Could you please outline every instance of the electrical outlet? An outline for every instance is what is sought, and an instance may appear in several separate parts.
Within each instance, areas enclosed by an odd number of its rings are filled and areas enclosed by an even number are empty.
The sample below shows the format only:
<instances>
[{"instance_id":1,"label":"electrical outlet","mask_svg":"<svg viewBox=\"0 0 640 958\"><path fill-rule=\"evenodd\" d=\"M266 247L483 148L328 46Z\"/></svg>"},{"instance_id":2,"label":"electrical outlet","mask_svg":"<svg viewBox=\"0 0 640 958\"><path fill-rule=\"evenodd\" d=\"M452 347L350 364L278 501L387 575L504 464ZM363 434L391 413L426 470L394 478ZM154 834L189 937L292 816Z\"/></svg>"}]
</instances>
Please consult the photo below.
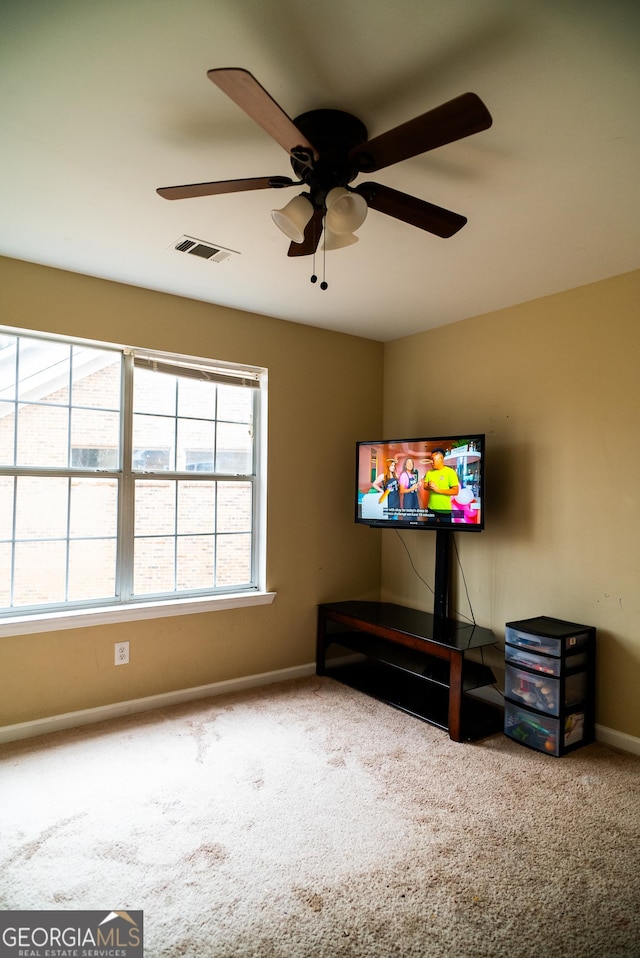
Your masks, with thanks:
<instances>
[{"instance_id":1,"label":"electrical outlet","mask_svg":"<svg viewBox=\"0 0 640 958\"><path fill-rule=\"evenodd\" d=\"M129 664L129 644L128 640L123 642L115 643L115 666Z\"/></svg>"}]
</instances>

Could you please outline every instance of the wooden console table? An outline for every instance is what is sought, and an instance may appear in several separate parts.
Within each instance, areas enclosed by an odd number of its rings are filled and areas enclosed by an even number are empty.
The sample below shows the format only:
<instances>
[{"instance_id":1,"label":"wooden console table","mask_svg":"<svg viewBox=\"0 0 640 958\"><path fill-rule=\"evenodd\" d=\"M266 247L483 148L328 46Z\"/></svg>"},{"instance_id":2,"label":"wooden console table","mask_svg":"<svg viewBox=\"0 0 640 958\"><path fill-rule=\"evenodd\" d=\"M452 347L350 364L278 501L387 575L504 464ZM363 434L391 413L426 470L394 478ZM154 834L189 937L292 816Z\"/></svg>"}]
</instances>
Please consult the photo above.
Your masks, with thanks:
<instances>
[{"instance_id":1,"label":"wooden console table","mask_svg":"<svg viewBox=\"0 0 640 958\"><path fill-rule=\"evenodd\" d=\"M491 734L502 729L502 711L467 695L470 691L495 682L495 677L488 666L464 658L467 651L493 645L497 639L490 630L395 604L360 601L347 601L320 605L318 611L316 673L334 678L448 731L451 739L458 742ZM359 655L354 663L352 655L327 659L326 652L331 644Z\"/></svg>"}]
</instances>

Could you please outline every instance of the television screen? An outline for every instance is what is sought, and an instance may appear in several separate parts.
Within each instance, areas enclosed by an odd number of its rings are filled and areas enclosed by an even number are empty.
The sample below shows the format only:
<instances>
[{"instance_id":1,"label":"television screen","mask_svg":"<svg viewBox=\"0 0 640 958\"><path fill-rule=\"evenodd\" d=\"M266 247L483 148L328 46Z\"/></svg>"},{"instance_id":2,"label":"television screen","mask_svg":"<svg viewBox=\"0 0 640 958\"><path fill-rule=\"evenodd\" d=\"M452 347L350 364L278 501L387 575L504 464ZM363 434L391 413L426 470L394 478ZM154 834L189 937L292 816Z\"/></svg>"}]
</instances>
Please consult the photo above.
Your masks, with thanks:
<instances>
[{"instance_id":1,"label":"television screen","mask_svg":"<svg viewBox=\"0 0 640 958\"><path fill-rule=\"evenodd\" d=\"M453 531L480 531L484 528L483 503L485 436L477 434L458 436L358 442L356 448L356 522L382 528L438 529L447 527Z\"/></svg>"}]
</instances>

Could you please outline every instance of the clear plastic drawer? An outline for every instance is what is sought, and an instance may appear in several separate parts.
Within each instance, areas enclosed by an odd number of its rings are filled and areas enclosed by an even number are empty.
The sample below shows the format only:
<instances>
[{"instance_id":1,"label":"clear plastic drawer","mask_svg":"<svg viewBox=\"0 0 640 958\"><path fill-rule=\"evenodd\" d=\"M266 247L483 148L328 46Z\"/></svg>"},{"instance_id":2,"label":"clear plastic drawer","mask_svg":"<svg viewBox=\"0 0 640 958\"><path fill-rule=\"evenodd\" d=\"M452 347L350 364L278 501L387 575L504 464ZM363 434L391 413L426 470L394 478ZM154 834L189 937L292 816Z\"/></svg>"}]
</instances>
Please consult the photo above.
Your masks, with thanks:
<instances>
[{"instance_id":1,"label":"clear plastic drawer","mask_svg":"<svg viewBox=\"0 0 640 958\"><path fill-rule=\"evenodd\" d=\"M544 674L556 676L560 675L561 665L561 659L537 654L518 648L506 645L505 650L505 661L513 663ZM584 655L574 657L584 661L576 664L583 664L586 660L586 656Z\"/></svg>"},{"instance_id":2,"label":"clear plastic drawer","mask_svg":"<svg viewBox=\"0 0 640 958\"><path fill-rule=\"evenodd\" d=\"M517 627L507 625L505 635L505 640L507 644L525 649L532 652L541 653L559 657L563 654L586 647L588 640L588 632L577 632L573 634L555 637L533 632L529 632Z\"/></svg>"},{"instance_id":3,"label":"clear plastic drawer","mask_svg":"<svg viewBox=\"0 0 640 958\"><path fill-rule=\"evenodd\" d=\"M561 683L557 678L539 676L526 672L507 664L505 672L505 693L508 697L538 710L554 715L559 715L561 703L560 697ZM585 671L566 676L564 684L564 708L571 708L584 702L587 689L587 677Z\"/></svg>"},{"instance_id":4,"label":"clear plastic drawer","mask_svg":"<svg viewBox=\"0 0 640 958\"><path fill-rule=\"evenodd\" d=\"M507 664L505 672L505 693L508 697L538 710L554 715L559 715L560 707L560 683L558 679L545 677L538 677Z\"/></svg>"},{"instance_id":5,"label":"clear plastic drawer","mask_svg":"<svg viewBox=\"0 0 640 958\"><path fill-rule=\"evenodd\" d=\"M535 713L525 708L519 707L509 702L505 702L505 734L520 743L540 751L557 756L561 754L561 749L580 743L584 738L584 730L585 716L583 712L572 713L565 720L563 729L559 719Z\"/></svg>"}]
</instances>

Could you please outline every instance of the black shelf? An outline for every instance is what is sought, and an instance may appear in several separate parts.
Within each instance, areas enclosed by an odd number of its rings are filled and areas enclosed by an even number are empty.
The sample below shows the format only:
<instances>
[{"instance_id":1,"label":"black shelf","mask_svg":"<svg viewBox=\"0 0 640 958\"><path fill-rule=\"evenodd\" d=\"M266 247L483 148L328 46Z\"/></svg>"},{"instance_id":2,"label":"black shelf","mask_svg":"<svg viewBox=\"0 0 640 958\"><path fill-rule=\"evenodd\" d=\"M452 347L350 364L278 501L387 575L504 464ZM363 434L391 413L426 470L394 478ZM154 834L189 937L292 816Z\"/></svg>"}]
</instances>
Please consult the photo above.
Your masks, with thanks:
<instances>
[{"instance_id":1,"label":"black shelf","mask_svg":"<svg viewBox=\"0 0 640 958\"><path fill-rule=\"evenodd\" d=\"M450 670L448 661L431 657L427 658L424 652L417 651L362 632L351 631L327 634L327 649L332 643L366 656L395 669L410 673L429 682L448 689L450 685L449 676ZM496 680L493 672L488 666L465 659L463 663L463 693L485 686L493 684Z\"/></svg>"},{"instance_id":2,"label":"black shelf","mask_svg":"<svg viewBox=\"0 0 640 958\"><path fill-rule=\"evenodd\" d=\"M466 652L495 644L495 637L490 630L393 604L358 601L348 601L321 605L318 611L318 625L316 667L317 674L329 676L409 714L447 731L452 741L474 740L500 731L503 726L503 709L473 695L474 691L495 682L495 676L489 667L466 658ZM327 658L327 650L332 646L352 654Z\"/></svg>"}]
</instances>

